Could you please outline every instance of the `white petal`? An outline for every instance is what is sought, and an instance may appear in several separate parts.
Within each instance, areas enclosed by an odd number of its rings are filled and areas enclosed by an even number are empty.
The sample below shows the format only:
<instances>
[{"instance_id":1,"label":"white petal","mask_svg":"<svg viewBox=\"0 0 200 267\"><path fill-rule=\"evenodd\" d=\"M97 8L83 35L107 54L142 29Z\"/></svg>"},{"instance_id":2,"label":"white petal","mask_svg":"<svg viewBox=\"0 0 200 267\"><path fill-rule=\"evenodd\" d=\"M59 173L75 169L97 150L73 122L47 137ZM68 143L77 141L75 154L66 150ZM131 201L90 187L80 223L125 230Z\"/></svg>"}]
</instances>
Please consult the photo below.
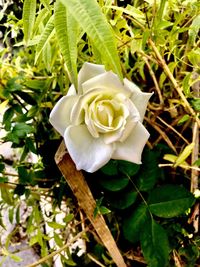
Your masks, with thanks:
<instances>
[{"instance_id":1,"label":"white petal","mask_svg":"<svg viewBox=\"0 0 200 267\"><path fill-rule=\"evenodd\" d=\"M123 130L124 130L122 126L121 128L116 131L106 133L102 136L104 136L104 141L106 144L110 144L112 143L120 140L123 134Z\"/></svg>"},{"instance_id":2,"label":"white petal","mask_svg":"<svg viewBox=\"0 0 200 267\"><path fill-rule=\"evenodd\" d=\"M112 155L112 159L125 160L138 164L142 163L141 162L141 155L144 147L149 137L149 133L148 132L142 124L141 122L138 122L132 132L126 140L122 143L120 142L116 143L116 149Z\"/></svg>"},{"instance_id":3,"label":"white petal","mask_svg":"<svg viewBox=\"0 0 200 267\"><path fill-rule=\"evenodd\" d=\"M127 79L124 79L124 85L128 88L132 90L132 96L129 98L131 99L138 110L140 114L140 119L142 123L144 116L144 114L145 114L148 102L153 93L146 93L141 91L138 86L131 82Z\"/></svg>"},{"instance_id":4,"label":"white petal","mask_svg":"<svg viewBox=\"0 0 200 267\"><path fill-rule=\"evenodd\" d=\"M105 89L105 88L114 94L117 93L121 93L127 95L125 96L129 96L131 95L131 91L126 87L123 84L119 79L118 76L111 71L109 71L94 77L88 80L84 83L82 84L82 88L84 93L92 89L97 89L102 88L100 89Z\"/></svg>"},{"instance_id":5,"label":"white petal","mask_svg":"<svg viewBox=\"0 0 200 267\"><path fill-rule=\"evenodd\" d=\"M77 126L69 126L66 130L64 136L65 143L69 153L73 160L76 165L77 170L84 170L88 172L94 172L103 166L110 160L113 150L113 145L107 145L103 142L103 138L93 138L91 134L88 131L87 127L84 125L79 125Z\"/></svg>"},{"instance_id":6,"label":"white petal","mask_svg":"<svg viewBox=\"0 0 200 267\"><path fill-rule=\"evenodd\" d=\"M77 93L75 88L73 84L72 84L69 89L67 93L67 96L74 95L78 94Z\"/></svg>"},{"instance_id":7,"label":"white petal","mask_svg":"<svg viewBox=\"0 0 200 267\"><path fill-rule=\"evenodd\" d=\"M82 84L86 81L96 76L105 72L105 67L102 65L95 64L91 63L85 62L79 72L78 77L78 88L79 94L82 94Z\"/></svg>"},{"instance_id":8,"label":"white petal","mask_svg":"<svg viewBox=\"0 0 200 267\"><path fill-rule=\"evenodd\" d=\"M137 124L139 122L134 119L128 119L124 130L122 135L119 140L121 142L125 142L125 141L129 136L132 132L132 130L133 132L135 127Z\"/></svg>"},{"instance_id":9,"label":"white petal","mask_svg":"<svg viewBox=\"0 0 200 267\"><path fill-rule=\"evenodd\" d=\"M65 131L67 127L71 124L70 119L71 110L74 105L78 99L78 96L74 95L72 97L72 95L70 96L65 96L60 99L56 104L50 114L49 122L50 120L50 122L57 131L63 136Z\"/></svg>"}]
</instances>

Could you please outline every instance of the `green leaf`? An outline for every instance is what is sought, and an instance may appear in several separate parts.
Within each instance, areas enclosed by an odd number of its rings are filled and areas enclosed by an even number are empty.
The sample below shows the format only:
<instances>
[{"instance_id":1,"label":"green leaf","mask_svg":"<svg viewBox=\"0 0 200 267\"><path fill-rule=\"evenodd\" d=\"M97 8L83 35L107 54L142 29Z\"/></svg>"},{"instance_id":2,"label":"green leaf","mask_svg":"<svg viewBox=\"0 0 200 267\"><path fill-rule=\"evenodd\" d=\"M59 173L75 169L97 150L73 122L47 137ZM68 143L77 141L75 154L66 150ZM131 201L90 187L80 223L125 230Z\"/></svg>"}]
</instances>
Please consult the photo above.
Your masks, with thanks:
<instances>
[{"instance_id":1,"label":"green leaf","mask_svg":"<svg viewBox=\"0 0 200 267\"><path fill-rule=\"evenodd\" d=\"M25 137L28 134L34 132L34 128L31 126L25 123L20 123L16 124L13 128L12 133L18 137L21 138Z\"/></svg>"},{"instance_id":2,"label":"green leaf","mask_svg":"<svg viewBox=\"0 0 200 267\"><path fill-rule=\"evenodd\" d=\"M147 191L153 188L159 178L160 179L162 176L162 172L161 168L158 167L158 162L160 154L156 151L152 151L148 149L146 149L143 154L143 163L140 170L137 175L136 184L140 191Z\"/></svg>"},{"instance_id":3,"label":"green leaf","mask_svg":"<svg viewBox=\"0 0 200 267\"><path fill-rule=\"evenodd\" d=\"M175 167L180 166L188 157L192 152L192 151L194 147L194 143L190 143L192 144L187 145L177 158L175 163L174 166Z\"/></svg>"},{"instance_id":4,"label":"green leaf","mask_svg":"<svg viewBox=\"0 0 200 267\"><path fill-rule=\"evenodd\" d=\"M31 178L27 170L24 166L19 166L18 169L19 180L21 185L29 184L31 180Z\"/></svg>"},{"instance_id":5,"label":"green leaf","mask_svg":"<svg viewBox=\"0 0 200 267\"><path fill-rule=\"evenodd\" d=\"M188 32L189 36L189 42L191 45L195 45L196 37L197 39L200 28L200 14L196 16L193 21Z\"/></svg>"},{"instance_id":6,"label":"green leaf","mask_svg":"<svg viewBox=\"0 0 200 267\"><path fill-rule=\"evenodd\" d=\"M157 223L152 219L148 224L145 224L145 227L142 229L141 234L141 238L140 238L142 250L144 257L148 264L148 267L164 267L166 266L168 262L169 250L169 244L167 235L163 227Z\"/></svg>"},{"instance_id":7,"label":"green leaf","mask_svg":"<svg viewBox=\"0 0 200 267\"><path fill-rule=\"evenodd\" d=\"M128 216L124 219L123 226L123 233L125 238L129 241L133 243L139 241L141 233L142 232L144 227L145 227L145 224L149 223L150 217L149 213L147 209L147 206L143 205L140 205L140 206L133 210L133 212Z\"/></svg>"},{"instance_id":8,"label":"green leaf","mask_svg":"<svg viewBox=\"0 0 200 267\"><path fill-rule=\"evenodd\" d=\"M119 171L123 172L122 173L127 175L131 177L132 176L136 174L139 170L140 169L140 165L136 164L126 161L120 160L119 162L118 160Z\"/></svg>"},{"instance_id":9,"label":"green leaf","mask_svg":"<svg viewBox=\"0 0 200 267\"><path fill-rule=\"evenodd\" d=\"M20 217L21 219L20 214L20 205L19 205L16 210L15 219L17 224L21 223L20 222Z\"/></svg>"},{"instance_id":10,"label":"green leaf","mask_svg":"<svg viewBox=\"0 0 200 267\"><path fill-rule=\"evenodd\" d=\"M32 237L31 237L29 241L29 246L32 246L38 242L38 236L36 235Z\"/></svg>"},{"instance_id":11,"label":"green leaf","mask_svg":"<svg viewBox=\"0 0 200 267\"><path fill-rule=\"evenodd\" d=\"M42 51L42 57L44 64L45 68L49 71L47 72L51 72L52 62L52 51L50 42L47 42Z\"/></svg>"},{"instance_id":12,"label":"green leaf","mask_svg":"<svg viewBox=\"0 0 200 267\"><path fill-rule=\"evenodd\" d=\"M158 11L157 11L155 16L154 17L154 28L160 28L160 25L163 19L164 15L165 6L167 2L167 0L161 0L160 3L160 5Z\"/></svg>"},{"instance_id":13,"label":"green leaf","mask_svg":"<svg viewBox=\"0 0 200 267\"><path fill-rule=\"evenodd\" d=\"M77 60L77 45L78 29L78 25L76 21L73 16L69 13L68 8L68 4L63 5L60 1L57 0L55 4L55 26L56 34L58 39L58 43L60 47L61 52L65 61L69 76L69 77L71 81L75 86L76 89L77 87L77 64L76 66Z\"/></svg>"},{"instance_id":14,"label":"green leaf","mask_svg":"<svg viewBox=\"0 0 200 267\"><path fill-rule=\"evenodd\" d=\"M3 123L5 126L5 130L8 131L10 130L11 126L12 119L14 115L14 109L12 108L8 108L5 112L3 116Z\"/></svg>"},{"instance_id":15,"label":"green leaf","mask_svg":"<svg viewBox=\"0 0 200 267\"><path fill-rule=\"evenodd\" d=\"M28 43L31 38L32 33L34 25L35 18L36 12L36 0L24 0L23 7L23 13L22 17L23 19L23 23L24 39L26 44L28 44Z\"/></svg>"},{"instance_id":16,"label":"green leaf","mask_svg":"<svg viewBox=\"0 0 200 267\"><path fill-rule=\"evenodd\" d=\"M183 89L184 92L186 96L189 96L190 94L191 83L191 79L193 74L192 72L188 73L187 74L184 78L182 83Z\"/></svg>"},{"instance_id":17,"label":"green leaf","mask_svg":"<svg viewBox=\"0 0 200 267\"><path fill-rule=\"evenodd\" d=\"M72 16L76 19L79 24L87 34L92 41L95 47L98 49L108 66L110 66L113 71L122 79L122 74L121 69L120 62L117 49L116 41L112 31L108 23L97 2L93 0L81 0L83 1L75 0L68 1L66 0L60 0L69 10Z\"/></svg>"},{"instance_id":18,"label":"green leaf","mask_svg":"<svg viewBox=\"0 0 200 267\"><path fill-rule=\"evenodd\" d=\"M105 215L105 214L109 214L111 211L111 210L104 206L100 206L99 209L100 214Z\"/></svg>"},{"instance_id":19,"label":"green leaf","mask_svg":"<svg viewBox=\"0 0 200 267\"><path fill-rule=\"evenodd\" d=\"M194 67L198 69L199 68L200 60L200 48L195 48L197 49L192 49L187 55L188 58L190 62Z\"/></svg>"},{"instance_id":20,"label":"green leaf","mask_svg":"<svg viewBox=\"0 0 200 267\"><path fill-rule=\"evenodd\" d=\"M178 121L178 125L180 125L189 120L190 118L191 117L187 114L183 115L183 117Z\"/></svg>"},{"instance_id":21,"label":"green leaf","mask_svg":"<svg viewBox=\"0 0 200 267\"><path fill-rule=\"evenodd\" d=\"M106 176L108 177L101 177L99 182L101 185L101 186L110 191L118 191L123 189L127 186L129 182L129 178L125 176L120 177L122 176L117 177L109 176L110 177Z\"/></svg>"},{"instance_id":22,"label":"green leaf","mask_svg":"<svg viewBox=\"0 0 200 267\"><path fill-rule=\"evenodd\" d=\"M195 110L195 111L200 112L200 98L195 98L190 101L190 102L193 107Z\"/></svg>"},{"instance_id":23,"label":"green leaf","mask_svg":"<svg viewBox=\"0 0 200 267\"><path fill-rule=\"evenodd\" d=\"M111 206L117 209L125 209L132 205L136 200L137 196L137 192L136 192L132 190L123 190L125 191L120 191L120 195L117 193L109 194L108 198L108 202L109 200Z\"/></svg>"},{"instance_id":24,"label":"green leaf","mask_svg":"<svg viewBox=\"0 0 200 267\"><path fill-rule=\"evenodd\" d=\"M2 188L0 189L1 191L1 197L4 202L11 206L14 204L13 196L10 191L6 188Z\"/></svg>"},{"instance_id":25,"label":"green leaf","mask_svg":"<svg viewBox=\"0 0 200 267\"><path fill-rule=\"evenodd\" d=\"M30 88L34 90L35 92L35 90L39 90L43 91L46 87L46 80L29 79L28 79L25 81L25 85Z\"/></svg>"},{"instance_id":26,"label":"green leaf","mask_svg":"<svg viewBox=\"0 0 200 267\"><path fill-rule=\"evenodd\" d=\"M60 247L64 246L63 245L63 242L59 235L58 234L54 232L54 240L56 244Z\"/></svg>"},{"instance_id":27,"label":"green leaf","mask_svg":"<svg viewBox=\"0 0 200 267\"><path fill-rule=\"evenodd\" d=\"M67 215L66 216L63 220L63 221L67 224L73 220L74 218L74 214L71 214L71 213Z\"/></svg>"},{"instance_id":28,"label":"green leaf","mask_svg":"<svg viewBox=\"0 0 200 267\"><path fill-rule=\"evenodd\" d=\"M145 22L145 14L141 11L133 6L128 4L126 7L126 8L115 6L113 5L109 6L109 5L104 7L107 8L117 10L122 12L132 17L134 21L135 20L138 21L142 24L146 23Z\"/></svg>"},{"instance_id":29,"label":"green leaf","mask_svg":"<svg viewBox=\"0 0 200 267\"><path fill-rule=\"evenodd\" d=\"M37 61L41 54L41 53L53 35L54 33L54 16L51 16L46 25L40 37L40 39L38 44L36 48L35 63L35 65Z\"/></svg>"},{"instance_id":30,"label":"green leaf","mask_svg":"<svg viewBox=\"0 0 200 267\"><path fill-rule=\"evenodd\" d=\"M62 229L66 227L66 225L63 225L56 222L47 222L48 226L54 229Z\"/></svg>"},{"instance_id":31,"label":"green leaf","mask_svg":"<svg viewBox=\"0 0 200 267\"><path fill-rule=\"evenodd\" d=\"M22 260L22 258L14 254L9 254L9 256L13 261L17 262L21 262Z\"/></svg>"},{"instance_id":32,"label":"green leaf","mask_svg":"<svg viewBox=\"0 0 200 267\"><path fill-rule=\"evenodd\" d=\"M150 193L148 201L149 207L151 212L155 215L159 217L167 218L171 218L177 216L178 216L186 212L193 204L195 200L194 196L182 186L172 185L165 185L155 189Z\"/></svg>"},{"instance_id":33,"label":"green leaf","mask_svg":"<svg viewBox=\"0 0 200 267\"><path fill-rule=\"evenodd\" d=\"M14 216L14 208L12 207L13 208L9 208L8 213L9 221L12 225L13 222Z\"/></svg>"},{"instance_id":34,"label":"green leaf","mask_svg":"<svg viewBox=\"0 0 200 267\"><path fill-rule=\"evenodd\" d=\"M105 174L109 176L113 176L118 174L118 161L114 160L110 160L108 163L101 168L101 171Z\"/></svg>"},{"instance_id":35,"label":"green leaf","mask_svg":"<svg viewBox=\"0 0 200 267\"><path fill-rule=\"evenodd\" d=\"M0 173L2 173L4 171L5 167L4 163L1 163L0 161Z\"/></svg>"},{"instance_id":36,"label":"green leaf","mask_svg":"<svg viewBox=\"0 0 200 267\"><path fill-rule=\"evenodd\" d=\"M51 12L51 7L49 3L51 1L47 0L40 0L40 1L49 12Z\"/></svg>"},{"instance_id":37,"label":"green leaf","mask_svg":"<svg viewBox=\"0 0 200 267\"><path fill-rule=\"evenodd\" d=\"M8 182L8 177L0 177L0 183L3 183Z\"/></svg>"}]
</instances>

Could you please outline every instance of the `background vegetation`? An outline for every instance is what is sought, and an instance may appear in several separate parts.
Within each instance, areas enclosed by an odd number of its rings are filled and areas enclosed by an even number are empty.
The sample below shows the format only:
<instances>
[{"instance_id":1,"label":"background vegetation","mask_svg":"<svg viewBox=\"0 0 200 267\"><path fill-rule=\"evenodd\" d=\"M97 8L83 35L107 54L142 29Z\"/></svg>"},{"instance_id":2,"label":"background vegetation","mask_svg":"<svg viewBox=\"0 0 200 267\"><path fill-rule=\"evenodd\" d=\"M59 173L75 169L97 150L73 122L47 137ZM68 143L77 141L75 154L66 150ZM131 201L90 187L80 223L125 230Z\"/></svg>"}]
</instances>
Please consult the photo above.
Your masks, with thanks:
<instances>
[{"instance_id":1,"label":"background vegetation","mask_svg":"<svg viewBox=\"0 0 200 267\"><path fill-rule=\"evenodd\" d=\"M78 206L75 199L54 162L54 156L62 138L54 130L49 123L49 113L60 97L66 94L71 83L77 84L77 72L85 61L103 64L121 77L125 77L137 84L145 92L155 92L148 106L144 123L151 135L143 154L143 164L139 166L122 161L111 161L99 171L91 175L84 173L97 201L97 212L103 213L128 266L149 266L153 267L176 266L199 266L199 202L198 175L200 162L198 137L200 122L199 118L200 104L199 93L200 55L199 40L200 16L200 4L198 0L156 0L136 1L86 0L55 1L45 0L20 0L3 4L0 13L1 44L0 49L0 111L3 115L1 129L4 133L0 143L10 142L19 157L12 161L2 156L0 158L0 185L1 193L0 208L8 210L10 222L16 224L15 230L7 236L6 243L2 245L2 255L20 261L8 248L16 232L17 226L21 224L20 206L23 199L31 211L24 225L30 246L38 247L38 252L43 261L42 266L52 266L53 256L65 250L61 258L63 266L115 266ZM71 252L68 245L69 231L76 241L83 229L88 229L82 237L86 244L86 252L78 258L77 251ZM42 201L44 197L51 205L51 211L45 217ZM55 231L51 238L45 231L46 225ZM5 228L4 219L0 216L1 227ZM65 214L58 222L57 214ZM50 239L54 241L54 247L49 246ZM36 160L32 160L32 154L37 155ZM13 167L12 171L8 170L9 164ZM63 208L63 202L68 209Z\"/></svg>"}]
</instances>

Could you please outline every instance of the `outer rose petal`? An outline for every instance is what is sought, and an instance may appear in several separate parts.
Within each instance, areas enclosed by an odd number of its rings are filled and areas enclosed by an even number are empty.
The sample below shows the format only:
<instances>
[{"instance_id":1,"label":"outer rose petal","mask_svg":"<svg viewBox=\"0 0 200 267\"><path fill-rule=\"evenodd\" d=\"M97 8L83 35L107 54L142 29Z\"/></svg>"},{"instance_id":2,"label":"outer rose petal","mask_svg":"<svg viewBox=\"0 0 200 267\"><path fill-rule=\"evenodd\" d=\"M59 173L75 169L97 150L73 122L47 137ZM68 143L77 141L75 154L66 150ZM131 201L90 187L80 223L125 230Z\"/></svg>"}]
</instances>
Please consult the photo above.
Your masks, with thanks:
<instances>
[{"instance_id":1,"label":"outer rose petal","mask_svg":"<svg viewBox=\"0 0 200 267\"><path fill-rule=\"evenodd\" d=\"M133 131L127 139L122 143L120 142L116 143L116 149L112 155L112 159L126 160L137 164L141 164L141 157L142 151L149 137L149 133L148 132L142 124L141 122L138 122Z\"/></svg>"},{"instance_id":2,"label":"outer rose petal","mask_svg":"<svg viewBox=\"0 0 200 267\"><path fill-rule=\"evenodd\" d=\"M110 160L113 150L113 145L106 145L101 137L97 138L93 138L85 125L79 125L77 126L69 126L66 130L64 136L65 143L69 153L73 160L76 165L77 171L82 169L88 172L94 172L106 164Z\"/></svg>"},{"instance_id":3,"label":"outer rose petal","mask_svg":"<svg viewBox=\"0 0 200 267\"><path fill-rule=\"evenodd\" d=\"M124 80L124 84L126 88L127 86L132 92L132 96L130 98L138 110L140 114L140 119L142 123L144 116L144 114L145 114L148 102L153 93L145 93L140 90L139 87L132 82L125 78Z\"/></svg>"},{"instance_id":4,"label":"outer rose petal","mask_svg":"<svg viewBox=\"0 0 200 267\"><path fill-rule=\"evenodd\" d=\"M67 93L67 96L76 95L77 93L75 88L73 84L72 84L69 89Z\"/></svg>"},{"instance_id":5,"label":"outer rose petal","mask_svg":"<svg viewBox=\"0 0 200 267\"><path fill-rule=\"evenodd\" d=\"M82 92L82 84L86 81L94 77L103 73L105 73L105 67L103 65L99 65L86 62L85 62L79 72L78 77L78 86L79 84L78 91L80 95Z\"/></svg>"},{"instance_id":6,"label":"outer rose petal","mask_svg":"<svg viewBox=\"0 0 200 267\"><path fill-rule=\"evenodd\" d=\"M71 123L70 118L71 110L74 105L78 99L78 96L76 95L69 95L62 97L56 104L50 114L50 119L49 117L50 122L57 131L63 136L66 129Z\"/></svg>"},{"instance_id":7,"label":"outer rose petal","mask_svg":"<svg viewBox=\"0 0 200 267\"><path fill-rule=\"evenodd\" d=\"M102 74L96 76L86 81L82 84L83 93L89 92L92 89L106 89L114 92L113 93L119 93L124 94L129 97L130 96L132 92L129 88L124 86L122 82L119 80L118 76L111 71L109 71Z\"/></svg>"}]
</instances>

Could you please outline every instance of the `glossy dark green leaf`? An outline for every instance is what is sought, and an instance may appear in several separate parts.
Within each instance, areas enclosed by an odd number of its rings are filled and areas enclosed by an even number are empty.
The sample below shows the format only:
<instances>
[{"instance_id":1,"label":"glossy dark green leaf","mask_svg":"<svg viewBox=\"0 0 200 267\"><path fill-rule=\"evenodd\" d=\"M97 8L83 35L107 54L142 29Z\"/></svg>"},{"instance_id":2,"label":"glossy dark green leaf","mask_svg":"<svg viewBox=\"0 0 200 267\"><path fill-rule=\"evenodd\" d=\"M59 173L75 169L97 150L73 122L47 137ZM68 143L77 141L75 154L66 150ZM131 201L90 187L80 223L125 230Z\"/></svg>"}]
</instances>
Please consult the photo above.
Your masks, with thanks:
<instances>
[{"instance_id":1,"label":"glossy dark green leaf","mask_svg":"<svg viewBox=\"0 0 200 267\"><path fill-rule=\"evenodd\" d=\"M123 189L127 186L129 182L129 178L124 176L118 176L120 177L114 176L108 176L106 177L101 177L99 183L100 181L101 186L110 191L118 191Z\"/></svg>"},{"instance_id":2,"label":"glossy dark green leaf","mask_svg":"<svg viewBox=\"0 0 200 267\"><path fill-rule=\"evenodd\" d=\"M147 261L148 267L164 267L166 266L168 262L169 250L169 244L167 235L165 229L160 225L152 219L149 223L145 224L145 227L142 229L140 238L142 250L145 260Z\"/></svg>"},{"instance_id":3,"label":"glossy dark green leaf","mask_svg":"<svg viewBox=\"0 0 200 267\"><path fill-rule=\"evenodd\" d=\"M3 116L3 123L5 127L5 130L8 131L10 130L11 126L11 121L14 115L14 111L13 107L9 108L5 111L5 112Z\"/></svg>"},{"instance_id":4,"label":"glossy dark green leaf","mask_svg":"<svg viewBox=\"0 0 200 267\"><path fill-rule=\"evenodd\" d=\"M110 194L108 198L109 201L111 206L117 209L125 209L132 205L136 200L137 196L137 192L133 191L123 191L119 193L118 192L116 193Z\"/></svg>"},{"instance_id":5,"label":"glossy dark green leaf","mask_svg":"<svg viewBox=\"0 0 200 267\"><path fill-rule=\"evenodd\" d=\"M186 212L193 204L195 200L194 196L187 190L184 187L175 185L165 185L155 189L150 193L148 201L149 207L152 213L156 215L157 216L165 218L170 218L181 215L182 214Z\"/></svg>"},{"instance_id":6,"label":"glossy dark green leaf","mask_svg":"<svg viewBox=\"0 0 200 267\"><path fill-rule=\"evenodd\" d=\"M28 172L26 168L22 166L19 166L18 168L18 172L20 184L26 184L30 183L31 179L31 177Z\"/></svg>"},{"instance_id":7,"label":"glossy dark green leaf","mask_svg":"<svg viewBox=\"0 0 200 267\"><path fill-rule=\"evenodd\" d=\"M123 233L125 238L129 241L133 243L139 241L141 232L145 226L146 223L149 223L150 219L150 216L146 206L144 205L140 205L140 206L133 210L129 216L124 219L123 226Z\"/></svg>"},{"instance_id":8,"label":"glossy dark green leaf","mask_svg":"<svg viewBox=\"0 0 200 267\"><path fill-rule=\"evenodd\" d=\"M120 160L119 162L118 160L118 165L119 171L120 171L125 174L129 176L133 176L134 175L139 171L140 167L140 165L136 164L126 161L124 161Z\"/></svg>"},{"instance_id":9,"label":"glossy dark green leaf","mask_svg":"<svg viewBox=\"0 0 200 267\"><path fill-rule=\"evenodd\" d=\"M102 167L101 170L104 174L111 176L113 175L117 175L118 173L118 162L115 160L110 160L107 164Z\"/></svg>"},{"instance_id":10,"label":"glossy dark green leaf","mask_svg":"<svg viewBox=\"0 0 200 267\"><path fill-rule=\"evenodd\" d=\"M158 179L161 178L162 174L162 172L161 168L158 167L158 160L159 156L157 151L153 151L149 150L146 149L143 154L143 163L139 172L137 176L136 184L140 191L147 191L152 189L155 185Z\"/></svg>"}]
</instances>

